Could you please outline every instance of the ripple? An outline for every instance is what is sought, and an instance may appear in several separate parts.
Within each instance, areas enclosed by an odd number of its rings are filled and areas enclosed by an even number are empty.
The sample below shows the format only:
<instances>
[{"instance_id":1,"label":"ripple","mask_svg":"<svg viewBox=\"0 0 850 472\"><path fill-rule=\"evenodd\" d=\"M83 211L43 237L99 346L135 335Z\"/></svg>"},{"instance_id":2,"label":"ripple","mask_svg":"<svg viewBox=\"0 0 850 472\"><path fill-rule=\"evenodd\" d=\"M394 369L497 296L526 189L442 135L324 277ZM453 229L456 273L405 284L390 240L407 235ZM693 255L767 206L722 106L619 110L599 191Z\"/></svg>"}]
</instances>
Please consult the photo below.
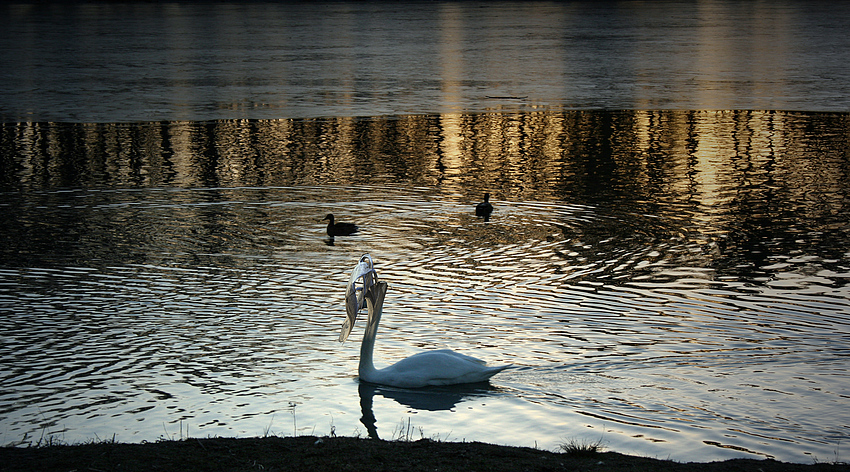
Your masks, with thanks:
<instances>
[{"instance_id":1,"label":"ripple","mask_svg":"<svg viewBox=\"0 0 850 472\"><path fill-rule=\"evenodd\" d=\"M377 362L390 362L423 348L448 347L519 368L502 373L493 383L511 393L464 399L454 409L484 408L495 425L515 424L559 441L565 433L602 430L614 449L664 453L663 445L704 452L708 448L760 456L782 458L787 444L822 455L850 422L843 412L850 305L844 289L846 262L796 256L758 268L766 279L762 284L713 263L718 254L678 234L682 220L601 207L550 202L499 202L497 217L486 224L474 217L471 204L456 196L381 187L337 188L332 202L321 187L226 189L219 205L197 202L215 191L161 191L111 194L120 201L93 208L107 216L131 207L156 223L156 237L135 239L144 262L94 257L94 264L0 269L0 325L3 393L0 398L6 443L46 431L83 440L117 431L126 437L153 440L189 421L200 434L258 435L271 424L288 432L294 401L302 424L334 424L353 432L361 415L352 380L356 373L357 343L336 344L347 272L361 253L370 252L390 288L376 352ZM363 233L327 244L320 219L330 206L363 226ZM450 431L453 421L379 395L376 416L414 415ZM216 216L184 217L184 209L214 209ZM208 224L233 218L240 224ZM98 255L97 240L87 250ZM511 441L497 433L493 441Z\"/></svg>"}]
</instances>

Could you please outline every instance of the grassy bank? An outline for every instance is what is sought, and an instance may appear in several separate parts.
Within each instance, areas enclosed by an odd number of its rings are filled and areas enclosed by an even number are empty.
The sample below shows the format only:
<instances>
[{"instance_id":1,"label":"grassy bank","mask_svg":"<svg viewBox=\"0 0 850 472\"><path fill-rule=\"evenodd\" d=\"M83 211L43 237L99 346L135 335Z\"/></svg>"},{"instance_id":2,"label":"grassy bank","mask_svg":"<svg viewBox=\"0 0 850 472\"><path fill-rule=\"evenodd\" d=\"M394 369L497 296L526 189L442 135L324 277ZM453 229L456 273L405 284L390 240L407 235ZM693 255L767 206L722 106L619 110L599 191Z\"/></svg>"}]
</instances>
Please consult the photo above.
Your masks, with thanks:
<instances>
[{"instance_id":1,"label":"grassy bank","mask_svg":"<svg viewBox=\"0 0 850 472\"><path fill-rule=\"evenodd\" d=\"M660 471L716 472L723 471L782 472L795 471L850 471L850 465L829 463L793 464L767 460L738 459L707 463L685 463L631 456L584 447L569 449L559 453L529 448L499 446L481 443L461 443L426 440L412 441L385 441L344 437L322 438L302 436L234 439L226 438L191 439L140 444L125 444L106 441L75 445L55 445L21 448L0 448L0 471L182 471L281 471L330 472L350 471L389 472L477 471L490 472L555 471L624 471L637 472Z\"/></svg>"}]
</instances>

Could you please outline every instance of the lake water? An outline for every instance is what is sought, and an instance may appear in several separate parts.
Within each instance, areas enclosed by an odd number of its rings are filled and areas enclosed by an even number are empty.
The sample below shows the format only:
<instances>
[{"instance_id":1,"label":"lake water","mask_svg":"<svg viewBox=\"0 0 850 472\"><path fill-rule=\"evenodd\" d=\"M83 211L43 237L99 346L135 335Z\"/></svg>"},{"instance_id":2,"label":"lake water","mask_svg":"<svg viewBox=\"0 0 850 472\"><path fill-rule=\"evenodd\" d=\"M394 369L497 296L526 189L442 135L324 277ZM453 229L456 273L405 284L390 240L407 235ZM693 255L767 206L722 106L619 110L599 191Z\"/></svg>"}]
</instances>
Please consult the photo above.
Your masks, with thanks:
<instances>
[{"instance_id":1,"label":"lake water","mask_svg":"<svg viewBox=\"0 0 850 472\"><path fill-rule=\"evenodd\" d=\"M847 460L840 447L850 436L850 288L850 155L850 67L843 61L850 39L834 33L847 24L849 5L783 2L768 5L733 2L623 4L551 3L342 3L322 4L185 4L2 6L1 49L0 130L0 444L36 444L52 437L67 442L113 438L126 443L185 437L326 434L478 441L553 449L570 440L596 442L619 452L685 461L754 457L800 462ZM337 343L348 273L363 253L370 253L389 288L375 358L385 364L427 348L446 347L513 368L497 375L488 386L406 390L359 385L356 376L362 321L345 344ZM328 213L361 226L359 234L328 240L321 219ZM485 191L497 208L488 223L473 215Z\"/></svg>"},{"instance_id":2,"label":"lake water","mask_svg":"<svg viewBox=\"0 0 850 472\"><path fill-rule=\"evenodd\" d=\"M260 119L450 113L505 109L771 109L850 112L850 39L844 32L850 21L850 7L845 2L815 1L743 2L729 1L656 1L646 2L478 2L300 2L232 4L174 3L3 5L0 20L0 118L4 121L51 121L114 122L176 120Z\"/></svg>"}]
</instances>

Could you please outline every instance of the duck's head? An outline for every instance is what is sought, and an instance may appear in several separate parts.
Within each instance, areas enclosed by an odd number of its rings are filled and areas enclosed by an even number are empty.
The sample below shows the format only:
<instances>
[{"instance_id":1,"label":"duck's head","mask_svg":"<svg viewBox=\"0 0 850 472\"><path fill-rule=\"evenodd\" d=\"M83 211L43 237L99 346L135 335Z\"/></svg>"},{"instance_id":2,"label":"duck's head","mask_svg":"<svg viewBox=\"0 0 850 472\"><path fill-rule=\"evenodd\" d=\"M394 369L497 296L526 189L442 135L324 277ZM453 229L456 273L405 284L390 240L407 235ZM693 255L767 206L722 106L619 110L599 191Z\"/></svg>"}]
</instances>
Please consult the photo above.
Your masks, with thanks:
<instances>
[{"instance_id":1,"label":"duck's head","mask_svg":"<svg viewBox=\"0 0 850 472\"><path fill-rule=\"evenodd\" d=\"M328 220L331 222L335 221L334 220L334 215L332 214L327 214L326 217L323 218L322 221Z\"/></svg>"}]
</instances>

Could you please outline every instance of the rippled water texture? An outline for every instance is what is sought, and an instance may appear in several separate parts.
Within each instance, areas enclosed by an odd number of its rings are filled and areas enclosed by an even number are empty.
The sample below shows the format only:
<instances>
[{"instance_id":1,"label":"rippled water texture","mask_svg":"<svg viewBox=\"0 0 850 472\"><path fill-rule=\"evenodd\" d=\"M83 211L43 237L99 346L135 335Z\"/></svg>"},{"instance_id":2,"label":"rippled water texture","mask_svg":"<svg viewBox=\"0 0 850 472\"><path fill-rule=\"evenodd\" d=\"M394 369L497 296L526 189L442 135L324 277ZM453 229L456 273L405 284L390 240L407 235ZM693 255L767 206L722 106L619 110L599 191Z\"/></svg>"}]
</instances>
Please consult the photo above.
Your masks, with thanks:
<instances>
[{"instance_id":1,"label":"rippled water texture","mask_svg":"<svg viewBox=\"0 0 850 472\"><path fill-rule=\"evenodd\" d=\"M847 360L850 349L849 117L848 4L841 2L384 2L274 3L2 4L0 11L0 445L102 439L149 441L164 437L328 434L473 440L553 449L566 440L597 441L616 451L692 462L747 456L799 462L845 460L850 418ZM513 367L485 386L414 391L371 387L355 380L362 322L344 345L337 343L347 271L368 251L389 287L375 358L388 363L428 347L446 347ZM328 239L321 220L329 212L362 228L355 236ZM488 223L474 217L472 208L489 191L497 209Z\"/></svg>"},{"instance_id":2,"label":"rippled water texture","mask_svg":"<svg viewBox=\"0 0 850 472\"><path fill-rule=\"evenodd\" d=\"M749 455L792 461L833 460L848 436L848 349L850 345L848 115L775 112L662 112L634 111L453 114L382 118L96 124L5 124L0 127L0 207L4 221L0 233L0 443L34 443L51 436L70 442L115 436L120 441L150 441L161 437L326 434L432 437L553 448L570 438L601 442L615 451L697 462ZM496 375L490 387L414 391L359 386L355 379L362 322L344 345L337 343L347 272L364 252L371 253L389 289L376 349L377 362L389 362L425 348L446 347L517 368ZM321 218L329 212L361 226L360 234L328 240ZM474 217L472 208L488 190L497 209L488 223Z\"/></svg>"},{"instance_id":3,"label":"rippled water texture","mask_svg":"<svg viewBox=\"0 0 850 472\"><path fill-rule=\"evenodd\" d=\"M0 121L130 122L134 121L301 118L331 116L377 116L399 114L441 114L491 110L578 109L766 109L850 112L850 35L845 34L850 18L848 2L783 0L767 2L711 1L591 2L250 2L246 4L178 2L0 4Z\"/></svg>"}]
</instances>

